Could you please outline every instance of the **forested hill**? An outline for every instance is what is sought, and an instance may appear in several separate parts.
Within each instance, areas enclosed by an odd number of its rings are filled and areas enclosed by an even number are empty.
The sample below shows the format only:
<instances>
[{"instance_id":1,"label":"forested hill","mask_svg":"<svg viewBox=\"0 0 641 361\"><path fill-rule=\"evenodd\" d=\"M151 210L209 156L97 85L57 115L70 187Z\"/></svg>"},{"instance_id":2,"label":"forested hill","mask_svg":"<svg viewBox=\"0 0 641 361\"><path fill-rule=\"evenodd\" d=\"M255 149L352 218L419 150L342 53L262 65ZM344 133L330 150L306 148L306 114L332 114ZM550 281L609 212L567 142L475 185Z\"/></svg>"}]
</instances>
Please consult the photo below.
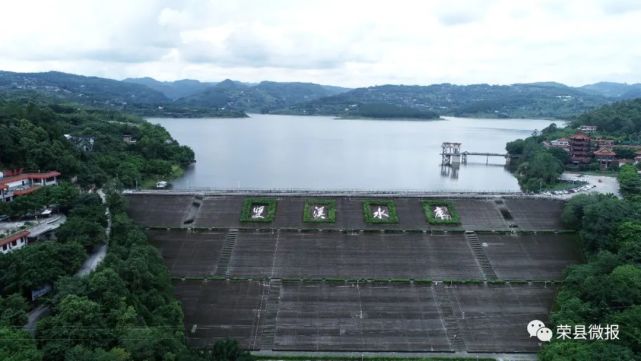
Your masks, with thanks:
<instances>
[{"instance_id":1,"label":"forested hill","mask_svg":"<svg viewBox=\"0 0 641 361\"><path fill-rule=\"evenodd\" d=\"M261 112L265 113L281 108L286 108L295 104L337 94L349 90L345 88L308 83L262 82L258 84L250 84L227 80L218 83L202 82L187 79L173 82L161 82L151 78L130 78L120 81L97 77L90 77L58 72L32 73L19 73L0 71L0 93L11 94L30 94L34 92L63 101L79 103L105 109L122 111L147 116L182 117L245 117L247 112Z\"/></svg>"},{"instance_id":2,"label":"forested hill","mask_svg":"<svg viewBox=\"0 0 641 361\"><path fill-rule=\"evenodd\" d=\"M213 116L222 116L241 117L246 116L242 110L222 109L207 107L192 107L176 106L173 101L162 93L145 85L103 78L82 76L58 72L32 73L19 73L0 71L0 93L10 95L21 94L32 96L34 92L38 94L65 102L72 102L110 110L124 111L135 114L151 116L186 117Z\"/></svg>"},{"instance_id":3,"label":"forested hill","mask_svg":"<svg viewBox=\"0 0 641 361\"><path fill-rule=\"evenodd\" d=\"M641 83L632 84L608 82L600 82L593 84L585 85L579 88L584 91L612 98L623 100L637 98L641 98Z\"/></svg>"},{"instance_id":4,"label":"forested hill","mask_svg":"<svg viewBox=\"0 0 641 361\"><path fill-rule=\"evenodd\" d=\"M256 85L247 84L227 79L198 93L176 100L176 104L188 106L203 107L226 107L236 109L241 109L247 112L260 113L269 113L281 109L290 107L296 104L338 94L349 89L309 83L291 82L278 82L264 81Z\"/></svg>"},{"instance_id":5,"label":"forested hill","mask_svg":"<svg viewBox=\"0 0 641 361\"><path fill-rule=\"evenodd\" d=\"M641 142L641 99L633 99L619 102L604 106L580 116L572 123L573 128L584 124L597 125L599 131L624 138L630 141Z\"/></svg>"},{"instance_id":6,"label":"forested hill","mask_svg":"<svg viewBox=\"0 0 641 361\"><path fill-rule=\"evenodd\" d=\"M353 89L309 83L264 81L259 83L246 83L227 79L220 82L203 82L188 79L164 83L151 78L129 78L122 81L55 72L37 73L0 72L0 93L19 93L34 92L64 101L70 101L104 109L124 111L145 116L180 117L245 117L247 112L281 114L320 115L377 118L410 118L433 119L440 115L470 117L505 118L537 118L570 119L603 105L629 98L641 97L641 84L598 83L575 88L552 82L503 85L478 84L470 85L437 84L425 86L386 85Z\"/></svg>"},{"instance_id":7,"label":"forested hill","mask_svg":"<svg viewBox=\"0 0 641 361\"><path fill-rule=\"evenodd\" d=\"M364 104L390 104L400 107L452 116L473 117L562 118L571 117L601 105L611 102L609 98L596 94L590 94L578 89L555 83L531 83L533 84L495 85L481 84L464 86L448 84L442 84L423 86L388 85L357 89L337 95L295 105L283 112L298 114L328 114L344 115L350 108Z\"/></svg>"},{"instance_id":8,"label":"forested hill","mask_svg":"<svg viewBox=\"0 0 641 361\"><path fill-rule=\"evenodd\" d=\"M15 96L9 97L0 95L0 169L24 168L25 171L37 171L56 170L61 172L65 180L76 176L79 185L88 187L92 185L100 186L109 179L114 179L126 187L141 185L146 181L155 181L168 178L181 173L181 170L194 161L194 152L189 148L178 144L163 127L145 122L141 118L113 111L98 110L70 105L58 104L36 98ZM124 140L123 135L129 135L136 141L134 145Z\"/></svg>"},{"instance_id":9,"label":"forested hill","mask_svg":"<svg viewBox=\"0 0 641 361\"><path fill-rule=\"evenodd\" d=\"M197 80L186 79L169 82L159 81L149 77L142 78L127 78L122 81L128 83L139 84L160 92L168 98L173 100L192 95L203 91L217 84L214 82L201 82Z\"/></svg>"}]
</instances>

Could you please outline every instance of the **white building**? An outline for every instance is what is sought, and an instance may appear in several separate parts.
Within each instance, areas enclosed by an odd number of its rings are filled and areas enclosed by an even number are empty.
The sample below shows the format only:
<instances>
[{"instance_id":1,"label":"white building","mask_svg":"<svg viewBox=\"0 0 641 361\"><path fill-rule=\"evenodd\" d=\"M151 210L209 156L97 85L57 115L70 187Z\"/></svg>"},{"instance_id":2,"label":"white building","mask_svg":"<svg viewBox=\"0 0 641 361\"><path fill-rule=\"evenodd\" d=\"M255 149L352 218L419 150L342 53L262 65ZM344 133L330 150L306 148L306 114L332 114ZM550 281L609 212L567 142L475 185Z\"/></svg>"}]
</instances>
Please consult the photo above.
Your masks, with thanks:
<instances>
[{"instance_id":1,"label":"white building","mask_svg":"<svg viewBox=\"0 0 641 361\"><path fill-rule=\"evenodd\" d=\"M591 125L583 125L579 127L579 131L586 133L593 133L597 131L597 126Z\"/></svg>"},{"instance_id":2,"label":"white building","mask_svg":"<svg viewBox=\"0 0 641 361\"><path fill-rule=\"evenodd\" d=\"M0 172L0 201L7 202L12 201L15 197L28 194L33 192L39 188L45 186L54 185L58 184L58 178L61 174L57 171L53 171L42 173L30 173L12 172L8 172Z\"/></svg>"},{"instance_id":3,"label":"white building","mask_svg":"<svg viewBox=\"0 0 641 361\"><path fill-rule=\"evenodd\" d=\"M0 236L0 253L5 254L17 249L24 247L28 244L28 237L30 232L26 230L23 230L18 232L4 235Z\"/></svg>"}]
</instances>

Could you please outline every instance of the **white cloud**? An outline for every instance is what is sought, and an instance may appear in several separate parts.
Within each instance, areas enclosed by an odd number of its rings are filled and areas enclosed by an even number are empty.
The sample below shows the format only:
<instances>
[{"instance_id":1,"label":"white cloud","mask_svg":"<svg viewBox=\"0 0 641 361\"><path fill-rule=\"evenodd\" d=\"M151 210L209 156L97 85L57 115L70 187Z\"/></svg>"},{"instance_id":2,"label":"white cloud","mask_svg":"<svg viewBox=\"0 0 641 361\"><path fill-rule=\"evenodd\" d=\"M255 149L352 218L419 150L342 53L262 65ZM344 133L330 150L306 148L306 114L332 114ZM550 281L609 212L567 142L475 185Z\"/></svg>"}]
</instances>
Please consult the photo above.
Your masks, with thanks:
<instances>
[{"instance_id":1,"label":"white cloud","mask_svg":"<svg viewBox=\"0 0 641 361\"><path fill-rule=\"evenodd\" d=\"M637 1L575 0L564 1L456 0L439 1L399 0L395 1L335 0L277 1L245 0L212 1L202 0L173 1L167 0L74 0L43 1L24 0L3 3L0 9L0 69L19 71L57 70L116 78L132 76L151 76L164 80L191 78L206 80L236 79L246 81L274 80L281 81L309 81L350 86L359 86L388 83L426 84L443 82L464 83L506 83L553 80L574 85L604 80L641 82L641 49L637 39L641 38L641 8Z\"/></svg>"}]
</instances>

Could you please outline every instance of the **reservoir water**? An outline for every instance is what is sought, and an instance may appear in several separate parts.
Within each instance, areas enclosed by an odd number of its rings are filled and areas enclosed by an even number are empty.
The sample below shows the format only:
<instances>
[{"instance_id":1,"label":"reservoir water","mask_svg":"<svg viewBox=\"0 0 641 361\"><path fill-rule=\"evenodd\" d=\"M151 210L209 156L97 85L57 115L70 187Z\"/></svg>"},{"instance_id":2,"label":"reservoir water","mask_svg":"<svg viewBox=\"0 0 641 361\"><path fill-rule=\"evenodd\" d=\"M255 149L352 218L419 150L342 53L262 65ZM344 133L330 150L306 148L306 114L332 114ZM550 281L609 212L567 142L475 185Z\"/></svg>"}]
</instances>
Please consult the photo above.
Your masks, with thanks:
<instances>
[{"instance_id":1,"label":"reservoir water","mask_svg":"<svg viewBox=\"0 0 641 361\"><path fill-rule=\"evenodd\" d=\"M172 182L175 189L211 188L234 189L399 190L442 191L486 191L509 192L519 191L517 180L504 168L504 158L471 157L457 169L441 166L441 142L462 142L462 151L505 153L505 142L529 136L534 130L541 130L553 122L548 120L520 119L503 119L447 118L435 121L338 119L332 117L269 115L254 115L249 118L202 118L194 119L148 118L150 122L163 125L181 144L189 145L196 153L196 163L185 172L184 176Z\"/></svg>"}]
</instances>

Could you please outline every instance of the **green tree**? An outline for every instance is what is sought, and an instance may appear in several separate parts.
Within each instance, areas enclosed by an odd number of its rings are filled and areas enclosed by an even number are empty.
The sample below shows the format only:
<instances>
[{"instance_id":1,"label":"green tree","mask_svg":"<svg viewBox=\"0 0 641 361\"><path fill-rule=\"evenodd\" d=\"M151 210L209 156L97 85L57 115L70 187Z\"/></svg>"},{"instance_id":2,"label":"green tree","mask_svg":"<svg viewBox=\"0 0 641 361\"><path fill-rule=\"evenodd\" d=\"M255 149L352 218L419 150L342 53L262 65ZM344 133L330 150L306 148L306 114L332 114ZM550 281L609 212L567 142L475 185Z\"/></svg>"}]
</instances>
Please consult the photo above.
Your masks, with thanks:
<instances>
[{"instance_id":1,"label":"green tree","mask_svg":"<svg viewBox=\"0 0 641 361\"><path fill-rule=\"evenodd\" d=\"M207 352L208 361L251 361L255 358L248 352L242 349L239 344L236 340L227 339L217 341Z\"/></svg>"},{"instance_id":2,"label":"green tree","mask_svg":"<svg viewBox=\"0 0 641 361\"><path fill-rule=\"evenodd\" d=\"M631 349L639 355L641 352L641 305L636 305L614 314L610 318L609 323L619 325L619 335L621 344Z\"/></svg>"},{"instance_id":3,"label":"green tree","mask_svg":"<svg viewBox=\"0 0 641 361\"><path fill-rule=\"evenodd\" d=\"M15 293L4 298L0 296L0 326L9 326L20 327L27 323L27 312L29 309L29 305L24 297L19 294Z\"/></svg>"},{"instance_id":4,"label":"green tree","mask_svg":"<svg viewBox=\"0 0 641 361\"><path fill-rule=\"evenodd\" d=\"M557 183L560 176L563 170L563 164L554 156L546 151L539 151L526 161L521 163L517 170L517 177L522 188L526 191L537 191L542 189L547 186Z\"/></svg>"},{"instance_id":5,"label":"green tree","mask_svg":"<svg viewBox=\"0 0 641 361\"><path fill-rule=\"evenodd\" d=\"M621 192L625 197L629 197L637 195L641 195L641 178L637 172L637 170L634 166L626 164L626 165L621 166L618 175L618 179L620 187Z\"/></svg>"},{"instance_id":6,"label":"green tree","mask_svg":"<svg viewBox=\"0 0 641 361\"><path fill-rule=\"evenodd\" d=\"M69 295L63 299L54 309L52 316L44 319L39 322L36 336L45 355L45 360L63 360L67 351L77 345L81 345L91 349L100 348L104 349L115 343L116 335L108 329L102 316L103 310L99 304L84 297Z\"/></svg>"},{"instance_id":7,"label":"green tree","mask_svg":"<svg viewBox=\"0 0 641 361\"><path fill-rule=\"evenodd\" d=\"M130 354L124 349L116 347L108 351L106 351L100 348L93 350L80 345L76 345L65 353L65 361L127 361L131 360Z\"/></svg>"},{"instance_id":8,"label":"green tree","mask_svg":"<svg viewBox=\"0 0 641 361\"><path fill-rule=\"evenodd\" d=\"M551 343L543 348L539 355L539 361L632 361L637 359L631 350L623 346L605 342L606 341L586 342L557 341Z\"/></svg>"},{"instance_id":9,"label":"green tree","mask_svg":"<svg viewBox=\"0 0 641 361\"><path fill-rule=\"evenodd\" d=\"M7 361L38 361L42 359L42 353L38 350L32 337L27 332L13 328L5 327L0 327L0 360Z\"/></svg>"},{"instance_id":10,"label":"green tree","mask_svg":"<svg viewBox=\"0 0 641 361\"><path fill-rule=\"evenodd\" d=\"M90 249L97 245L103 244L106 238L105 231L102 225L85 217L72 216L67 218L66 222L56 231L56 236L59 241L65 243L72 242L76 242L82 245L86 249Z\"/></svg>"}]
</instances>

